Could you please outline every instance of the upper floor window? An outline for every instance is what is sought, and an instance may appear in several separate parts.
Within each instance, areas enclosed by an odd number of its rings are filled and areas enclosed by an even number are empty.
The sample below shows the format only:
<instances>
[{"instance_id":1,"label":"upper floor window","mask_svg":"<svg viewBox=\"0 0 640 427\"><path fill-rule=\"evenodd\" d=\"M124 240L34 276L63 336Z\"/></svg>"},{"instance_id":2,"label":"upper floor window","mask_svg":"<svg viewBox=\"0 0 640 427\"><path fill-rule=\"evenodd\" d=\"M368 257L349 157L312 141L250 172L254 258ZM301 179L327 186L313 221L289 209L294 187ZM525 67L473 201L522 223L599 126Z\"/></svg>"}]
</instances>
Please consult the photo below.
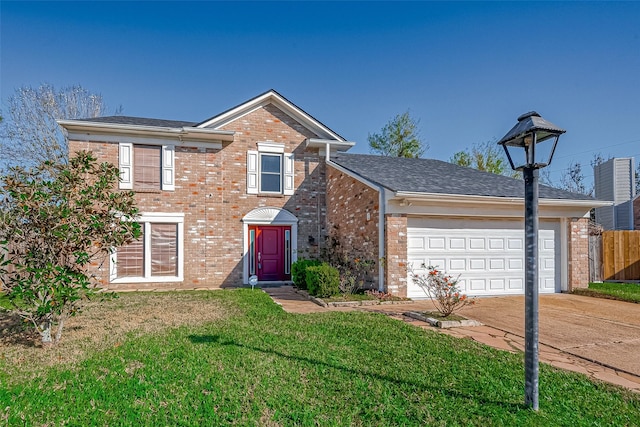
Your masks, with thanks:
<instances>
[{"instance_id":1,"label":"upper floor window","mask_svg":"<svg viewBox=\"0 0 640 427\"><path fill-rule=\"evenodd\" d=\"M144 145L128 143L119 143L119 167L121 175L120 189L147 190L163 190L172 191L175 189L174 178L174 146L164 145Z\"/></svg>"},{"instance_id":2,"label":"upper floor window","mask_svg":"<svg viewBox=\"0 0 640 427\"><path fill-rule=\"evenodd\" d=\"M133 188L136 190L157 190L161 189L161 146L133 145Z\"/></svg>"},{"instance_id":3,"label":"upper floor window","mask_svg":"<svg viewBox=\"0 0 640 427\"><path fill-rule=\"evenodd\" d=\"M260 192L281 193L282 183L282 155L276 154L267 154L260 153L260 175L259 179L260 183Z\"/></svg>"},{"instance_id":4,"label":"upper floor window","mask_svg":"<svg viewBox=\"0 0 640 427\"><path fill-rule=\"evenodd\" d=\"M258 151L251 150L248 152L247 165L247 193L252 194L278 194L291 195L294 191L294 160L293 153L284 153L284 144L263 142L258 144Z\"/></svg>"}]
</instances>

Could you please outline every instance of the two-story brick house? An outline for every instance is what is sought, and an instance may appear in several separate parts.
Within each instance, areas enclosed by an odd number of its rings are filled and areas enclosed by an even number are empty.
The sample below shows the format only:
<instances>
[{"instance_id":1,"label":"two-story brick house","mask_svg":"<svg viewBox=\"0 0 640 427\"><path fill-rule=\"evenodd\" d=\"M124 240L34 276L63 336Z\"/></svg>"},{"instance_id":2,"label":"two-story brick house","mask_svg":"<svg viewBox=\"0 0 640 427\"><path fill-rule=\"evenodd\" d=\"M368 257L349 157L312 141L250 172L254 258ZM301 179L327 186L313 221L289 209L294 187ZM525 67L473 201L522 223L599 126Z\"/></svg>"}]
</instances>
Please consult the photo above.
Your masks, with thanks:
<instances>
[{"instance_id":1,"label":"two-story brick house","mask_svg":"<svg viewBox=\"0 0 640 427\"><path fill-rule=\"evenodd\" d=\"M523 182L430 159L404 159L344 153L354 145L279 94L272 90L200 123L115 116L84 120L59 121L68 133L70 151L91 150L101 159L116 163L121 171L120 189L134 189L141 214L139 220L143 227L143 239L118 250L97 269L100 282L111 289L182 289L232 287L246 284L254 274L261 283L289 281L292 263L300 256L317 256L331 231L354 256L375 260L374 286L398 295L423 296L412 282L407 267L418 269L422 263L438 265L454 275L461 274L461 285L471 295L519 294L523 292ZM540 292L560 292L587 285L588 269L587 225L589 209L602 203L587 197L541 186Z\"/></svg>"},{"instance_id":2,"label":"two-story brick house","mask_svg":"<svg viewBox=\"0 0 640 427\"><path fill-rule=\"evenodd\" d=\"M91 150L101 159L116 163L121 171L120 189L134 189L141 214L140 221L143 226L143 240L117 250L112 259L100 266L99 275L102 284L115 289L228 287L247 283L249 277L255 274L261 282L290 280L290 267L299 254L317 255L326 233L325 179L326 171L325 158L327 151L347 150L353 145L276 92L268 91L228 111L199 123L114 116L85 120L59 121L68 133L70 151Z\"/></svg>"}]
</instances>

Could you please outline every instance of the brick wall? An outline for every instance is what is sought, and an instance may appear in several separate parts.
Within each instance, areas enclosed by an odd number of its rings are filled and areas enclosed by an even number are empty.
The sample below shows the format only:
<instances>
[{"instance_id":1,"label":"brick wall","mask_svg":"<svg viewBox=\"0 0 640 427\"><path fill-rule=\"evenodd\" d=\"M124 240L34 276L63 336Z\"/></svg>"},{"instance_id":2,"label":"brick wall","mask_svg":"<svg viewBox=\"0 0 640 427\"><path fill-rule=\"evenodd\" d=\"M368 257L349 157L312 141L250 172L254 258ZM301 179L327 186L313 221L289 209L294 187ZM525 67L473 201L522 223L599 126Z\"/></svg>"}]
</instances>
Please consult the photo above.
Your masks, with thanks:
<instances>
[{"instance_id":1,"label":"brick wall","mask_svg":"<svg viewBox=\"0 0 640 427\"><path fill-rule=\"evenodd\" d=\"M578 288L587 288L589 280L589 233L588 228L589 222L589 218L571 218L568 224L569 229L568 260L568 291Z\"/></svg>"},{"instance_id":2,"label":"brick wall","mask_svg":"<svg viewBox=\"0 0 640 427\"><path fill-rule=\"evenodd\" d=\"M403 297L407 297L407 219L406 215L391 214L385 216L385 262L386 284L387 292L397 296Z\"/></svg>"},{"instance_id":3,"label":"brick wall","mask_svg":"<svg viewBox=\"0 0 640 427\"><path fill-rule=\"evenodd\" d=\"M640 230L640 195L638 198L637 196L633 202L634 227L635 230Z\"/></svg>"},{"instance_id":4,"label":"brick wall","mask_svg":"<svg viewBox=\"0 0 640 427\"><path fill-rule=\"evenodd\" d=\"M338 247L329 247L329 249L340 251L352 259L358 258L373 261L372 274L369 286L377 290L379 283L378 275L379 253L378 228L379 224L379 193L374 189L330 166L327 173L327 214L328 234Z\"/></svg>"},{"instance_id":5,"label":"brick wall","mask_svg":"<svg viewBox=\"0 0 640 427\"><path fill-rule=\"evenodd\" d=\"M273 105L268 105L254 111L227 125L222 129L236 131L234 142L224 144L222 149L175 147L175 191L135 193L140 212L184 212L184 279L183 283L113 284L110 289L172 289L211 288L239 286L242 282L243 260L243 217L257 207L273 207L285 209L298 218L298 253L318 253L326 235L325 182L325 163L319 157L317 149L306 150L302 141L315 135ZM257 150L257 143L266 141L285 144L285 152L293 152L295 157L295 194L291 196L246 195L246 172L247 150ZM118 164L118 143L70 141L70 152L88 148L104 160ZM108 261L97 270L99 280L106 286L108 280ZM309 236L313 237L314 244L310 243Z\"/></svg>"}]
</instances>

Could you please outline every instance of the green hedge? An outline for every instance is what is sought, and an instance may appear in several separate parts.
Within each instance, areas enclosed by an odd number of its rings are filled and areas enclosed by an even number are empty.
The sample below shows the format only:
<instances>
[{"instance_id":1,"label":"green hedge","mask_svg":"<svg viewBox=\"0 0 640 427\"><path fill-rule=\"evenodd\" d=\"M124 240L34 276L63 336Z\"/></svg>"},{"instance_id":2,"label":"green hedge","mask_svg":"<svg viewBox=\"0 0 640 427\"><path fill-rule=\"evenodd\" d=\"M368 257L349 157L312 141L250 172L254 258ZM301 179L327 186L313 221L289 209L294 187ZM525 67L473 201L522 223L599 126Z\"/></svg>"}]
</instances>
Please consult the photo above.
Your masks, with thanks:
<instances>
[{"instance_id":1,"label":"green hedge","mask_svg":"<svg viewBox=\"0 0 640 427\"><path fill-rule=\"evenodd\" d=\"M307 289L306 272L307 268L311 266L317 266L321 265L321 262L317 260L305 259L300 259L292 264L291 268L291 272L292 280L296 286L300 289Z\"/></svg>"},{"instance_id":2,"label":"green hedge","mask_svg":"<svg viewBox=\"0 0 640 427\"><path fill-rule=\"evenodd\" d=\"M339 284L340 286L339 271L325 262L320 265L307 267L306 272L306 283L310 294L319 297L328 297L340 294Z\"/></svg>"}]
</instances>

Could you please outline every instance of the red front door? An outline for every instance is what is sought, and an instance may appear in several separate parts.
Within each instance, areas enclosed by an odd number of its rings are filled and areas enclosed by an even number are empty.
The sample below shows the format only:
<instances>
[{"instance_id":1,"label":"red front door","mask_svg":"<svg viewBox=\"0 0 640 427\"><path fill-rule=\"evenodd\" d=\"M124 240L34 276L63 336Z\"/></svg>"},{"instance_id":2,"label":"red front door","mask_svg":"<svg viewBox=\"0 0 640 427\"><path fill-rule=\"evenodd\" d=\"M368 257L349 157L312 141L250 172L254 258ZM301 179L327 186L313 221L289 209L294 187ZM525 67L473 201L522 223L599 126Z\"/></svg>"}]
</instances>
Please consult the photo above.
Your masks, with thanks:
<instances>
[{"instance_id":1,"label":"red front door","mask_svg":"<svg viewBox=\"0 0 640 427\"><path fill-rule=\"evenodd\" d=\"M291 228L287 226L249 226L250 247L253 252L250 255L250 275L256 274L259 281L282 281L290 279L291 241Z\"/></svg>"}]
</instances>

